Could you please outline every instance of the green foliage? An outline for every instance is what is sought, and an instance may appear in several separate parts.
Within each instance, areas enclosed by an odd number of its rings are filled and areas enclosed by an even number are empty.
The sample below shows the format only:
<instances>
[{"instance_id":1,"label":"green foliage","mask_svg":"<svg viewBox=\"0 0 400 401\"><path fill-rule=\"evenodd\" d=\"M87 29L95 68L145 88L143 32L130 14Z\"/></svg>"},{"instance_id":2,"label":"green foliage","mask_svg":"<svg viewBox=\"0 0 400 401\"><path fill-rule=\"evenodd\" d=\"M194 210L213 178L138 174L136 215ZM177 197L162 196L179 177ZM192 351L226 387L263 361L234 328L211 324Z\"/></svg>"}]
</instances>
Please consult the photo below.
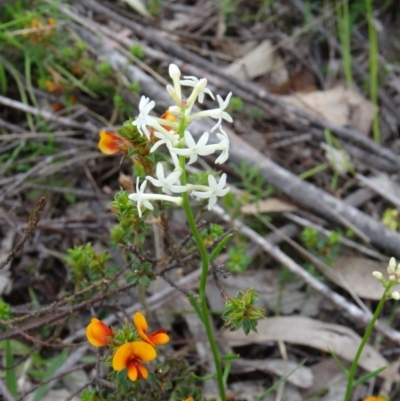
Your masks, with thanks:
<instances>
[{"instance_id":1,"label":"green foliage","mask_svg":"<svg viewBox=\"0 0 400 401\"><path fill-rule=\"evenodd\" d=\"M153 272L152 268L152 264L147 262L142 264L138 262L134 262L132 266L133 272L128 275L127 280L127 284L135 284L137 283L146 288L148 288L152 281L156 281L156 276Z\"/></svg>"},{"instance_id":2,"label":"green foliage","mask_svg":"<svg viewBox=\"0 0 400 401\"><path fill-rule=\"evenodd\" d=\"M340 234L336 232L331 232L331 234L327 236L324 236L318 233L315 229L307 227L303 230L301 234L301 238L306 248L311 251L317 254L326 264L331 265L337 257L339 253L339 242Z\"/></svg>"},{"instance_id":3,"label":"green foliage","mask_svg":"<svg viewBox=\"0 0 400 401\"><path fill-rule=\"evenodd\" d=\"M400 216L398 210L393 208L388 208L384 210L381 220L384 225L390 228L395 231L399 231L400 227Z\"/></svg>"},{"instance_id":4,"label":"green foliage","mask_svg":"<svg viewBox=\"0 0 400 401\"><path fill-rule=\"evenodd\" d=\"M129 49L132 55L141 60L143 60L145 56L145 52L143 48L139 44L135 44Z\"/></svg>"},{"instance_id":5,"label":"green foliage","mask_svg":"<svg viewBox=\"0 0 400 401\"><path fill-rule=\"evenodd\" d=\"M83 246L76 246L73 248L68 250L68 256L66 260L67 265L71 268L71 281L76 284L78 288L83 288L99 280L108 276L106 269L106 262L111 256L105 251L98 253L94 252L92 245L89 243Z\"/></svg>"},{"instance_id":6,"label":"green foliage","mask_svg":"<svg viewBox=\"0 0 400 401\"><path fill-rule=\"evenodd\" d=\"M230 272L238 273L246 271L248 266L252 259L247 255L247 253L245 245L236 245L233 247L229 248L228 253L229 258L226 265Z\"/></svg>"},{"instance_id":7,"label":"green foliage","mask_svg":"<svg viewBox=\"0 0 400 401\"><path fill-rule=\"evenodd\" d=\"M119 222L119 226L114 227L111 232L111 237L113 242L123 244L135 243L137 245L142 245L145 239L144 234L147 226L143 219L139 218L136 205L130 200L126 191L122 190L115 194L114 201L110 204L115 210L115 216Z\"/></svg>"},{"instance_id":8,"label":"green foliage","mask_svg":"<svg viewBox=\"0 0 400 401\"><path fill-rule=\"evenodd\" d=\"M236 96L232 96L228 107L227 110L228 114L241 113L245 110L245 104L242 99Z\"/></svg>"},{"instance_id":9,"label":"green foliage","mask_svg":"<svg viewBox=\"0 0 400 401\"><path fill-rule=\"evenodd\" d=\"M267 197L271 195L276 191L271 185L270 186L260 173L260 169L256 166L249 166L245 161L239 166L231 164L231 168L240 176L240 182L236 185L242 188L247 191L254 197L256 201Z\"/></svg>"},{"instance_id":10,"label":"green foliage","mask_svg":"<svg viewBox=\"0 0 400 401\"><path fill-rule=\"evenodd\" d=\"M12 311L11 306L2 299L0 297L0 320L7 320L11 319L12 315Z\"/></svg>"},{"instance_id":11,"label":"green foliage","mask_svg":"<svg viewBox=\"0 0 400 401\"><path fill-rule=\"evenodd\" d=\"M247 336L252 331L257 332L257 328L258 320L265 318L265 310L262 309L255 306L259 296L258 295L253 288L246 291L238 291L236 298L229 298L226 302L222 318L225 322L225 326L230 326L230 331L238 331L241 327Z\"/></svg>"}]
</instances>

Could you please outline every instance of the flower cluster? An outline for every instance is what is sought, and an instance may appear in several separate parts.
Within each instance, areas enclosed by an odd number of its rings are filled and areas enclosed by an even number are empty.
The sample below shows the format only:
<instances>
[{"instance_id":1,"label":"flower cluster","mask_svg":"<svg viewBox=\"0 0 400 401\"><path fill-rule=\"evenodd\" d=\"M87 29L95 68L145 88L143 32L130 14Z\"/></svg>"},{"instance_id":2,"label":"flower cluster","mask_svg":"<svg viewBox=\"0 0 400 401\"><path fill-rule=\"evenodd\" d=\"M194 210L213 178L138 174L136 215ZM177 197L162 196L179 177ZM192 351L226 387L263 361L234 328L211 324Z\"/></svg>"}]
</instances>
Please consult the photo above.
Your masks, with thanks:
<instances>
[{"instance_id":1,"label":"flower cluster","mask_svg":"<svg viewBox=\"0 0 400 401\"><path fill-rule=\"evenodd\" d=\"M388 281L381 272L375 271L372 273L375 278L379 280L386 289L390 289L394 285L400 284L400 263L396 265L396 260L392 257L389 262L387 269L388 277ZM387 296L393 299L398 300L400 299L400 293L397 291L388 291Z\"/></svg>"},{"instance_id":2,"label":"flower cluster","mask_svg":"<svg viewBox=\"0 0 400 401\"><path fill-rule=\"evenodd\" d=\"M112 362L112 366L115 371L120 371L126 368L129 379L133 381L142 378L148 378L148 370L142 363L151 361L155 359L157 354L154 346L165 344L170 340L164 328L148 334L148 327L146 319L140 312L136 312L133 318L135 329L133 332L133 341L127 341L121 342L116 339L122 337L116 331L111 329L104 323L96 318L92 319L86 330L86 335L89 342L95 347L108 346L113 351Z\"/></svg>"},{"instance_id":3,"label":"flower cluster","mask_svg":"<svg viewBox=\"0 0 400 401\"><path fill-rule=\"evenodd\" d=\"M170 154L175 170L166 173L162 164L158 163L156 169L156 178L148 175L141 184L137 178L136 193L129 195L130 199L137 203L138 213L141 218L143 208L154 210L151 201L158 200L172 202L179 205L182 203L182 197L176 194L187 192L199 199L208 199L208 209L212 208L219 198L229 193L229 188L225 187L226 181L226 174L222 175L218 181L213 175L208 175L208 185L194 185L182 180L184 173L185 163L190 164L196 162L199 156L206 156L217 152L221 152L215 161L216 165L225 163L229 156L229 138L221 126L222 120L233 122L231 116L225 111L231 98L231 92L224 100L217 94L218 108L192 113L193 106L197 100L202 103L206 94L215 100L213 93L206 86L208 80L185 75L181 80L181 73L177 65L171 64L169 68L169 74L173 82L173 86L168 85L166 89L175 104L160 118L150 115L156 103L143 95L139 104L139 115L132 123L141 135L154 145L150 149L150 154L161 146L165 146ZM194 119L209 117L218 121L209 132L204 132L197 142L187 128ZM146 187L149 180L153 186L160 188L163 194L146 193ZM193 87L192 92L188 98L182 97L182 86ZM214 144L209 144L210 134L215 131L218 142Z\"/></svg>"}]
</instances>

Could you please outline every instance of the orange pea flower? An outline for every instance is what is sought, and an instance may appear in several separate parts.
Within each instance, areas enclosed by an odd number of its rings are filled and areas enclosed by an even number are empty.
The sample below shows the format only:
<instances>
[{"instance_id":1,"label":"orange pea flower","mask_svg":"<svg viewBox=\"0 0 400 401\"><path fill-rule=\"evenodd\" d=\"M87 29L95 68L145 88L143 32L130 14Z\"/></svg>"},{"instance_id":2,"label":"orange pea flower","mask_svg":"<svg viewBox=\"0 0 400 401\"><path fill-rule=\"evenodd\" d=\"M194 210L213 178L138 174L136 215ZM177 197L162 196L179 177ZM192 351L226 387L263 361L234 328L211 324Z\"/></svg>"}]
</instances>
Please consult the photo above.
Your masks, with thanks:
<instances>
[{"instance_id":1,"label":"orange pea flower","mask_svg":"<svg viewBox=\"0 0 400 401\"><path fill-rule=\"evenodd\" d=\"M143 377L145 380L148 376L148 371L146 367L141 364L141 362L147 362L156 359L156 351L152 346L142 341L136 341L134 342L128 342L119 347L113 357L112 364L113 370L120 371L127 367L127 373L130 380L134 381Z\"/></svg>"},{"instance_id":2,"label":"orange pea flower","mask_svg":"<svg viewBox=\"0 0 400 401\"><path fill-rule=\"evenodd\" d=\"M105 154L110 155L119 152L126 154L129 147L130 147L130 143L123 138L113 133L108 132L104 130L102 130L99 135L100 135L100 140L98 146L101 152Z\"/></svg>"},{"instance_id":3,"label":"orange pea flower","mask_svg":"<svg viewBox=\"0 0 400 401\"><path fill-rule=\"evenodd\" d=\"M109 337L114 337L114 335L109 327L97 318L92 318L90 324L87 326L86 333L87 338L90 344L94 346L99 347L109 344Z\"/></svg>"},{"instance_id":4,"label":"orange pea flower","mask_svg":"<svg viewBox=\"0 0 400 401\"><path fill-rule=\"evenodd\" d=\"M387 401L387 398L383 397L379 397L371 396L366 398L365 398L361 401Z\"/></svg>"},{"instance_id":5,"label":"orange pea flower","mask_svg":"<svg viewBox=\"0 0 400 401\"><path fill-rule=\"evenodd\" d=\"M146 334L148 327L147 322L143 314L139 312L136 312L133 319L136 328L141 339L146 342L152 345L152 346L165 344L169 341L169 337L166 333L166 329L160 329L149 334Z\"/></svg>"},{"instance_id":6,"label":"orange pea flower","mask_svg":"<svg viewBox=\"0 0 400 401\"><path fill-rule=\"evenodd\" d=\"M159 118L166 120L170 122L176 122L177 120L175 116L168 111L170 110L166 110L165 113ZM171 127L162 125L162 127L169 131L171 130Z\"/></svg>"}]
</instances>

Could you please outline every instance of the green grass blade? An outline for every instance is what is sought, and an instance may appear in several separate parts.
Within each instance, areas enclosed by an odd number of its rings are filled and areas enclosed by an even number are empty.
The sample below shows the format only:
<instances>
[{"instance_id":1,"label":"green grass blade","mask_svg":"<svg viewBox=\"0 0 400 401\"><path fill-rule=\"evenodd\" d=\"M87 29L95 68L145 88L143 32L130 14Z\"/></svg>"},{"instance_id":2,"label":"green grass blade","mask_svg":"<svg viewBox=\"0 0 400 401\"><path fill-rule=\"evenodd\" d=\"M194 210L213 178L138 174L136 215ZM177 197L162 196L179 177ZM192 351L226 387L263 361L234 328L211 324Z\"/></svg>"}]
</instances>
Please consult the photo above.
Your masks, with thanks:
<instances>
[{"instance_id":1,"label":"green grass blade","mask_svg":"<svg viewBox=\"0 0 400 401\"><path fill-rule=\"evenodd\" d=\"M0 62L2 62L13 77L17 85L21 100L21 102L27 105L29 105L27 95L22 82L20 78L18 70L10 63L8 62L3 58L2 58L0 54ZM35 130L35 126L33 118L29 113L26 113L27 120L30 130L33 131Z\"/></svg>"},{"instance_id":2,"label":"green grass blade","mask_svg":"<svg viewBox=\"0 0 400 401\"><path fill-rule=\"evenodd\" d=\"M17 387L17 383L15 371L15 367L11 367L14 365L14 359L12 351L11 342L11 340L6 340L5 342L6 354L6 368L7 366L6 375L6 385L11 394L15 397L19 396L18 395Z\"/></svg>"},{"instance_id":3,"label":"green grass blade","mask_svg":"<svg viewBox=\"0 0 400 401\"><path fill-rule=\"evenodd\" d=\"M52 67L67 78L68 79L75 85L83 91L87 93L89 95L95 98L98 98L97 94L92 91L88 88L78 79L72 74L59 64L52 64Z\"/></svg>"},{"instance_id":4,"label":"green grass blade","mask_svg":"<svg viewBox=\"0 0 400 401\"><path fill-rule=\"evenodd\" d=\"M374 25L372 4L372 0L365 0L368 22L368 30L370 45L369 59L370 79L370 93L371 101L375 107L375 112L373 120L373 134L374 140L378 143L382 142L381 141L378 108L378 91L379 87L378 80L378 46L377 33Z\"/></svg>"},{"instance_id":5,"label":"green grass blade","mask_svg":"<svg viewBox=\"0 0 400 401\"><path fill-rule=\"evenodd\" d=\"M44 381L50 380L55 375L57 371L62 365L66 360L68 356L68 350L64 349L58 356L53 359L49 365L47 370L44 375L43 378ZM33 398L32 401L41 401L47 390L48 386L48 384L41 386L35 393Z\"/></svg>"},{"instance_id":6,"label":"green grass blade","mask_svg":"<svg viewBox=\"0 0 400 401\"><path fill-rule=\"evenodd\" d=\"M2 63L0 63L0 87L1 93L4 95L6 93L7 89L7 81L4 67Z\"/></svg>"}]
</instances>

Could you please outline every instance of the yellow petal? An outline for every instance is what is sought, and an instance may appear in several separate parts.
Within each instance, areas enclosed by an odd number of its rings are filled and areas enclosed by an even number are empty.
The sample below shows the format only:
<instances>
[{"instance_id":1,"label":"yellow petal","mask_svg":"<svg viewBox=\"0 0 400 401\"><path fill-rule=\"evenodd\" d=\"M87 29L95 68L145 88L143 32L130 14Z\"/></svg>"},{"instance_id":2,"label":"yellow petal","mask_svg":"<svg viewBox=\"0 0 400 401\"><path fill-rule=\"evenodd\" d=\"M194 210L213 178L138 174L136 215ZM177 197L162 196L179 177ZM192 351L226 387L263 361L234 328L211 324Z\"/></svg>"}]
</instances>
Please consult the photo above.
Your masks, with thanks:
<instances>
[{"instance_id":1,"label":"yellow petal","mask_svg":"<svg viewBox=\"0 0 400 401\"><path fill-rule=\"evenodd\" d=\"M147 322L145 316L140 312L136 312L133 318L134 324L135 326L138 331L147 332L148 328Z\"/></svg>"},{"instance_id":2,"label":"yellow petal","mask_svg":"<svg viewBox=\"0 0 400 401\"><path fill-rule=\"evenodd\" d=\"M131 346L132 356L140 361L147 362L155 359L157 355L154 347L147 343L142 341L137 341L135 342L130 342Z\"/></svg>"},{"instance_id":3,"label":"yellow petal","mask_svg":"<svg viewBox=\"0 0 400 401\"><path fill-rule=\"evenodd\" d=\"M120 346L115 353L113 357L112 364L113 369L117 371L119 371L123 369L128 366L129 361L132 359L131 344L132 343L128 342Z\"/></svg>"}]
</instances>

